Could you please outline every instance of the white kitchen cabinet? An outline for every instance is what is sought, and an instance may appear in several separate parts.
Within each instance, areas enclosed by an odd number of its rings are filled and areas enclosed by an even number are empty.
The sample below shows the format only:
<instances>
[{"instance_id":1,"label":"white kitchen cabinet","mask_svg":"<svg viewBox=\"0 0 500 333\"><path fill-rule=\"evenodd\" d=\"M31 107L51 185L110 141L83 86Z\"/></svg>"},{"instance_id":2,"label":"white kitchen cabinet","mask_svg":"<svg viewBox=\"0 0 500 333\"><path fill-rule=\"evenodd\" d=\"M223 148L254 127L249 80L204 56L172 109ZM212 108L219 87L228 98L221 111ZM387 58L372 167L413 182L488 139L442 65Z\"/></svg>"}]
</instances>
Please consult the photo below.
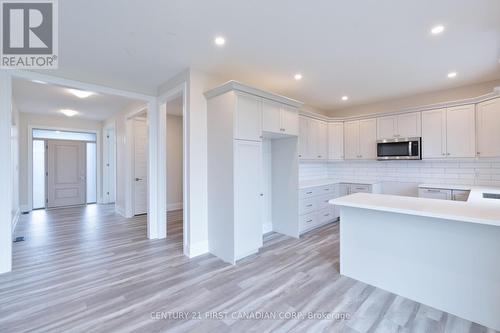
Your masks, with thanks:
<instances>
[{"instance_id":1,"label":"white kitchen cabinet","mask_svg":"<svg viewBox=\"0 0 500 333\"><path fill-rule=\"evenodd\" d=\"M439 109L435 110L427 111L422 112L422 154L423 158L442 158L446 157L446 109Z\"/></svg>"},{"instance_id":2,"label":"white kitchen cabinet","mask_svg":"<svg viewBox=\"0 0 500 333\"><path fill-rule=\"evenodd\" d=\"M376 159L377 124L375 118L367 119L356 121L345 122L344 131L345 143L344 141L345 153L345 159Z\"/></svg>"},{"instance_id":3,"label":"white kitchen cabinet","mask_svg":"<svg viewBox=\"0 0 500 333\"><path fill-rule=\"evenodd\" d=\"M421 112L416 112L412 113L380 117L377 118L377 137L379 140L386 139L402 138L417 137L421 136Z\"/></svg>"},{"instance_id":4,"label":"white kitchen cabinet","mask_svg":"<svg viewBox=\"0 0 500 333\"><path fill-rule=\"evenodd\" d=\"M299 121L298 110L280 103L269 101L264 99L262 102L262 130L266 132L278 134L291 135L295 136L299 134Z\"/></svg>"},{"instance_id":5,"label":"white kitchen cabinet","mask_svg":"<svg viewBox=\"0 0 500 333\"><path fill-rule=\"evenodd\" d=\"M377 159L377 140L376 123L376 119L374 118L372 119L359 120L359 132L360 136L359 143L359 147L360 159Z\"/></svg>"},{"instance_id":6,"label":"white kitchen cabinet","mask_svg":"<svg viewBox=\"0 0 500 333\"><path fill-rule=\"evenodd\" d=\"M255 95L256 89L231 81L205 93L207 100L207 187L208 243L210 252L225 261L234 264L240 259L257 252L262 245L263 223L269 224L272 230L294 237L298 237L298 178L297 137L284 135L277 140L266 138L266 153L262 153L263 121L262 117L263 107L262 102L272 99L276 104L268 103L265 108L267 129L276 130L277 121L272 108L277 104L281 110L280 103L293 105L294 101L271 93L262 92L262 96ZM297 110L301 105L296 101ZM264 203L268 204L265 211Z\"/></svg>"},{"instance_id":7,"label":"white kitchen cabinet","mask_svg":"<svg viewBox=\"0 0 500 333\"><path fill-rule=\"evenodd\" d=\"M450 158L460 158L475 157L476 148L475 133L475 105L465 105L463 106L452 107L447 109L446 143L446 155Z\"/></svg>"},{"instance_id":8,"label":"white kitchen cabinet","mask_svg":"<svg viewBox=\"0 0 500 333\"><path fill-rule=\"evenodd\" d=\"M500 98L495 99L483 102L477 104L476 116L477 122L477 156L482 157L500 157Z\"/></svg>"},{"instance_id":9,"label":"white kitchen cabinet","mask_svg":"<svg viewBox=\"0 0 500 333\"><path fill-rule=\"evenodd\" d=\"M295 108L290 107L285 105L283 105L281 109L281 121L284 134L296 136L299 134L299 121L298 110Z\"/></svg>"},{"instance_id":10,"label":"white kitchen cabinet","mask_svg":"<svg viewBox=\"0 0 500 333\"><path fill-rule=\"evenodd\" d=\"M344 123L344 137L345 159L358 159L360 155L359 152L359 142L360 138L359 125L359 121L350 121Z\"/></svg>"},{"instance_id":11,"label":"white kitchen cabinet","mask_svg":"<svg viewBox=\"0 0 500 333\"><path fill-rule=\"evenodd\" d=\"M475 156L475 118L474 105L465 105L456 107L446 108L422 112L422 150L423 158L466 158Z\"/></svg>"},{"instance_id":12,"label":"white kitchen cabinet","mask_svg":"<svg viewBox=\"0 0 500 333\"><path fill-rule=\"evenodd\" d=\"M276 133L280 133L282 128L281 119L281 104L276 102L268 101L262 101L262 130L267 132Z\"/></svg>"},{"instance_id":13,"label":"white kitchen cabinet","mask_svg":"<svg viewBox=\"0 0 500 333\"><path fill-rule=\"evenodd\" d=\"M436 199L447 200L451 200L452 196L452 190L448 189L444 189L426 188L419 188L419 197L426 198Z\"/></svg>"},{"instance_id":14,"label":"white kitchen cabinet","mask_svg":"<svg viewBox=\"0 0 500 333\"><path fill-rule=\"evenodd\" d=\"M327 123L317 119L301 116L299 122L299 159L316 160L326 160L328 157L328 130Z\"/></svg>"},{"instance_id":15,"label":"white kitchen cabinet","mask_svg":"<svg viewBox=\"0 0 500 333\"><path fill-rule=\"evenodd\" d=\"M339 210L328 202L329 200L340 197L339 184L327 184L327 185L304 188L299 191L299 230L300 234L325 224L337 220L339 216Z\"/></svg>"},{"instance_id":16,"label":"white kitchen cabinet","mask_svg":"<svg viewBox=\"0 0 500 333\"><path fill-rule=\"evenodd\" d=\"M235 124L234 139L257 141L262 141L262 103L261 99L249 94L240 93L236 93L235 117L234 122Z\"/></svg>"},{"instance_id":17,"label":"white kitchen cabinet","mask_svg":"<svg viewBox=\"0 0 500 333\"><path fill-rule=\"evenodd\" d=\"M328 160L344 160L344 124L341 122L333 122L328 124Z\"/></svg>"},{"instance_id":18,"label":"white kitchen cabinet","mask_svg":"<svg viewBox=\"0 0 500 333\"><path fill-rule=\"evenodd\" d=\"M261 143L252 141L234 140L234 173L233 177L234 187L234 229L235 261L255 252L262 246L262 222L258 223L262 218L263 199L262 194L262 185L260 181L263 177L262 168L262 158Z\"/></svg>"}]
</instances>

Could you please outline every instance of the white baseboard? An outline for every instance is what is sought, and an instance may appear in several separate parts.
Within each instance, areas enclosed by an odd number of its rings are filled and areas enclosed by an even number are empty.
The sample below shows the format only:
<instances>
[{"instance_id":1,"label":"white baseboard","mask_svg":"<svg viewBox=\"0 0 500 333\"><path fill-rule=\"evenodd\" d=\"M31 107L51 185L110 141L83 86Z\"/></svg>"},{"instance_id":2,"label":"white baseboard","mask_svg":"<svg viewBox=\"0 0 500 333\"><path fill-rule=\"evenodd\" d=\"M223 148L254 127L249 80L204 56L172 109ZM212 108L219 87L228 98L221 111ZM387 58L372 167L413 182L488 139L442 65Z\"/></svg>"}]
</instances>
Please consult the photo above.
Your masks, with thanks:
<instances>
[{"instance_id":1,"label":"white baseboard","mask_svg":"<svg viewBox=\"0 0 500 333\"><path fill-rule=\"evenodd\" d=\"M191 258L208 253L209 252L208 241L209 240L205 241L204 241L193 244L188 248L188 254L189 258Z\"/></svg>"},{"instance_id":2,"label":"white baseboard","mask_svg":"<svg viewBox=\"0 0 500 333\"><path fill-rule=\"evenodd\" d=\"M11 231L13 235L15 231L15 229L19 220L20 214L21 212L19 208L18 209L14 215L12 219L11 226Z\"/></svg>"},{"instance_id":3,"label":"white baseboard","mask_svg":"<svg viewBox=\"0 0 500 333\"><path fill-rule=\"evenodd\" d=\"M272 223L265 223L263 226L263 234L265 234L273 231L273 227Z\"/></svg>"},{"instance_id":4,"label":"white baseboard","mask_svg":"<svg viewBox=\"0 0 500 333\"><path fill-rule=\"evenodd\" d=\"M183 203L181 202L179 203L177 203L167 204L167 211L171 211L183 209Z\"/></svg>"},{"instance_id":5,"label":"white baseboard","mask_svg":"<svg viewBox=\"0 0 500 333\"><path fill-rule=\"evenodd\" d=\"M25 212L30 212L31 210L29 206L27 205L20 205L19 208L20 208L20 212L24 213Z\"/></svg>"}]
</instances>

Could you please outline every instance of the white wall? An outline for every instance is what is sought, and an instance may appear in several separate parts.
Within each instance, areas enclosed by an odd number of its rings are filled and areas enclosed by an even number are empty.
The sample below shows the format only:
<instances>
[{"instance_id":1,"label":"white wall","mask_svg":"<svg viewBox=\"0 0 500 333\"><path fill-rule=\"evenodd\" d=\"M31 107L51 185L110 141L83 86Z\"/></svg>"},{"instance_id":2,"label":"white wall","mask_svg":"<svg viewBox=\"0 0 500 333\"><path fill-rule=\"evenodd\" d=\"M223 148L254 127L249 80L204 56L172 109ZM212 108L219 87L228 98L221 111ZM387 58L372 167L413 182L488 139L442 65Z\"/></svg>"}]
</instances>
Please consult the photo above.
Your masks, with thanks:
<instances>
[{"instance_id":1,"label":"white wall","mask_svg":"<svg viewBox=\"0 0 500 333\"><path fill-rule=\"evenodd\" d=\"M21 208L24 211L29 209L29 197L31 194L31 190L28 183L28 163L29 159L28 152L28 147L29 126L42 126L54 128L82 130L102 131L102 123L98 121L87 120L75 118L70 118L63 116L53 116L25 113L21 109L19 120L19 176L19 197ZM102 184L98 183L98 195L100 200L100 193L102 193ZM101 142L101 135L98 135L97 141ZM100 164L98 167L101 168Z\"/></svg>"},{"instance_id":2,"label":"white wall","mask_svg":"<svg viewBox=\"0 0 500 333\"><path fill-rule=\"evenodd\" d=\"M11 162L12 196L12 223L13 229L17 221L20 213L19 202L19 111L13 103L12 108L12 115L11 138Z\"/></svg>"},{"instance_id":3,"label":"white wall","mask_svg":"<svg viewBox=\"0 0 500 333\"><path fill-rule=\"evenodd\" d=\"M423 106L438 103L477 97L492 92L494 88L500 86L500 80L482 83L426 93L415 95L368 104L349 107L330 111L328 116L335 117L345 117L399 111L406 108Z\"/></svg>"},{"instance_id":4,"label":"white wall","mask_svg":"<svg viewBox=\"0 0 500 333\"><path fill-rule=\"evenodd\" d=\"M167 209L170 210L182 209L183 195L183 119L181 116L171 115L167 115ZM166 109L169 110L170 106L169 104Z\"/></svg>"}]
</instances>

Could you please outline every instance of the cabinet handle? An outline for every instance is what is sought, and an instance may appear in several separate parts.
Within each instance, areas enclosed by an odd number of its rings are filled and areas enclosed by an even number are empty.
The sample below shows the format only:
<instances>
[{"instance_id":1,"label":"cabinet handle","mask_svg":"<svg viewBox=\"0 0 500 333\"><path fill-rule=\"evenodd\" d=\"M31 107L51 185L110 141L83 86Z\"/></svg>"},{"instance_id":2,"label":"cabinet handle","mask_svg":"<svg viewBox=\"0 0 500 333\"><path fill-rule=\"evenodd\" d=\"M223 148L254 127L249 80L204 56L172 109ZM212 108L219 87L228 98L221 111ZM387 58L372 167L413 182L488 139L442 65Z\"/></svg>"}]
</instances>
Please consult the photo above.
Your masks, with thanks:
<instances>
[{"instance_id":1,"label":"cabinet handle","mask_svg":"<svg viewBox=\"0 0 500 333\"><path fill-rule=\"evenodd\" d=\"M326 217L330 215L329 213L328 213L326 214L322 215Z\"/></svg>"},{"instance_id":2,"label":"cabinet handle","mask_svg":"<svg viewBox=\"0 0 500 333\"><path fill-rule=\"evenodd\" d=\"M477 155L480 155L482 153L478 152L477 151Z\"/></svg>"},{"instance_id":3,"label":"cabinet handle","mask_svg":"<svg viewBox=\"0 0 500 333\"><path fill-rule=\"evenodd\" d=\"M305 222L308 223L312 222L312 219L308 220Z\"/></svg>"},{"instance_id":4,"label":"cabinet handle","mask_svg":"<svg viewBox=\"0 0 500 333\"><path fill-rule=\"evenodd\" d=\"M445 154L448 156L451 154L449 153Z\"/></svg>"},{"instance_id":5,"label":"cabinet handle","mask_svg":"<svg viewBox=\"0 0 500 333\"><path fill-rule=\"evenodd\" d=\"M445 153L442 153L443 156L445 156Z\"/></svg>"},{"instance_id":6,"label":"cabinet handle","mask_svg":"<svg viewBox=\"0 0 500 333\"><path fill-rule=\"evenodd\" d=\"M262 193L260 193L260 196L263 197L265 195Z\"/></svg>"},{"instance_id":7,"label":"cabinet handle","mask_svg":"<svg viewBox=\"0 0 500 333\"><path fill-rule=\"evenodd\" d=\"M310 204L305 207L312 207L314 205Z\"/></svg>"},{"instance_id":8,"label":"cabinet handle","mask_svg":"<svg viewBox=\"0 0 500 333\"><path fill-rule=\"evenodd\" d=\"M313 192L311 190L310 192L306 192L306 194L312 194Z\"/></svg>"},{"instance_id":9,"label":"cabinet handle","mask_svg":"<svg viewBox=\"0 0 500 333\"><path fill-rule=\"evenodd\" d=\"M318 155L318 158L321 158L322 156L323 155Z\"/></svg>"},{"instance_id":10,"label":"cabinet handle","mask_svg":"<svg viewBox=\"0 0 500 333\"><path fill-rule=\"evenodd\" d=\"M442 190L434 189L427 189L426 191L430 193L440 193L441 191Z\"/></svg>"},{"instance_id":11,"label":"cabinet handle","mask_svg":"<svg viewBox=\"0 0 500 333\"><path fill-rule=\"evenodd\" d=\"M297 155L299 156L299 158L303 156L301 154Z\"/></svg>"}]
</instances>

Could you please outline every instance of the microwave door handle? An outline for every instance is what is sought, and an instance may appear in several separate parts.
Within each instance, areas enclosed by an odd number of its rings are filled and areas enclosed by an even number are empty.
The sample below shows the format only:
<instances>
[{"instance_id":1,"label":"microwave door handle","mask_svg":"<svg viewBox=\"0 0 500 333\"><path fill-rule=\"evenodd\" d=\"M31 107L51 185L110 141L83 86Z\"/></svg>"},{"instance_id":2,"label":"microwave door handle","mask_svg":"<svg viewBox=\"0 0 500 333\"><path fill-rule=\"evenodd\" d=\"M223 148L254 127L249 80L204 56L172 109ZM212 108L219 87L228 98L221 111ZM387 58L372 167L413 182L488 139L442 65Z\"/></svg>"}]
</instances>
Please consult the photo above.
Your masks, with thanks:
<instances>
[{"instance_id":1,"label":"microwave door handle","mask_svg":"<svg viewBox=\"0 0 500 333\"><path fill-rule=\"evenodd\" d=\"M412 153L412 142L411 141L407 142L409 143L409 157L413 156Z\"/></svg>"}]
</instances>

